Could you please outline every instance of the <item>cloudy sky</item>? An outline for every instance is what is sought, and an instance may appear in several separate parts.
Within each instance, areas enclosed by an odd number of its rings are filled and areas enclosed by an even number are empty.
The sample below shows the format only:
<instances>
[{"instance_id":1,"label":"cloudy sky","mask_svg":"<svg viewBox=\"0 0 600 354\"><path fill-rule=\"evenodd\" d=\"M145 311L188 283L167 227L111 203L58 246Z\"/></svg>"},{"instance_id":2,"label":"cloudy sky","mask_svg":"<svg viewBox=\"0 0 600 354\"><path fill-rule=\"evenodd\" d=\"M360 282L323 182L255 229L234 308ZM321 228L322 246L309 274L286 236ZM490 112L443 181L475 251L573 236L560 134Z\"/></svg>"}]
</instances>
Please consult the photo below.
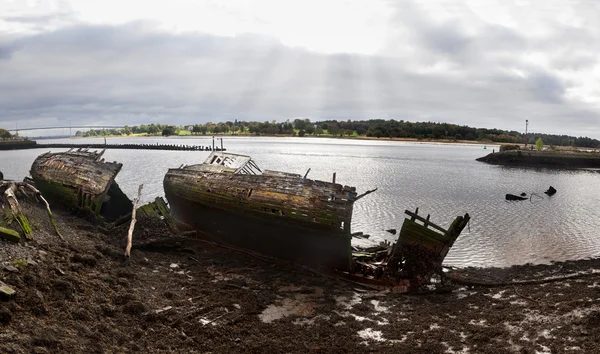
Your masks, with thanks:
<instances>
[{"instance_id":1,"label":"cloudy sky","mask_svg":"<svg viewBox=\"0 0 600 354\"><path fill-rule=\"evenodd\" d=\"M198 123L234 120L285 120L305 116L314 121L381 118L445 122L479 127L524 130L525 119L529 119L529 131L600 137L600 2L593 0L284 0L101 0L0 0L0 127L24 127L87 124Z\"/></svg>"}]
</instances>

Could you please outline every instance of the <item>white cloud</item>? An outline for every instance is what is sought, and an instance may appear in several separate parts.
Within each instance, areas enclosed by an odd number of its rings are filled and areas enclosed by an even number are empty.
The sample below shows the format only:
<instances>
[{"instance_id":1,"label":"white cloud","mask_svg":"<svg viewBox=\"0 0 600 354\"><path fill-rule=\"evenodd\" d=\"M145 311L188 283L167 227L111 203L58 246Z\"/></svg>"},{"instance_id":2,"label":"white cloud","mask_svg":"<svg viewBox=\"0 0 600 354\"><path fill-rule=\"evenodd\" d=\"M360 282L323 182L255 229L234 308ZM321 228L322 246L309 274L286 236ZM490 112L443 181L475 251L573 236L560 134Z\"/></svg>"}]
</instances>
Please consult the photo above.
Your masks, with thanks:
<instances>
[{"instance_id":1,"label":"white cloud","mask_svg":"<svg viewBox=\"0 0 600 354\"><path fill-rule=\"evenodd\" d=\"M135 21L152 21L158 24L161 29L176 33L185 32L200 32L228 36L252 33L279 38L285 45L298 46L322 52L347 52L371 54L380 49L385 39L389 9L384 2L378 1L368 2L364 1L334 0L277 1L269 0L230 0L226 1L204 0L135 1L129 0L45 0L34 2L21 2L4 0L4 6L0 4L0 13L8 14L6 17L19 18L55 15L67 11L73 16L72 21L100 25L120 25ZM12 23L12 30L17 31L35 30L22 23ZM46 28L56 28L59 24L55 24ZM5 22L4 27L9 28Z\"/></svg>"},{"instance_id":2,"label":"white cloud","mask_svg":"<svg viewBox=\"0 0 600 354\"><path fill-rule=\"evenodd\" d=\"M0 122L38 125L68 119L79 119L91 122L118 122L142 123L150 119L186 123L232 119L280 120L301 116L344 119L391 118L413 120L426 119L488 128L519 129L527 115L534 131L600 137L600 63L596 54L600 48L600 5L590 1L385 1L332 0L328 1L209 1L171 0L167 2L109 0L105 1L67 0L0 1Z\"/></svg>"}]
</instances>

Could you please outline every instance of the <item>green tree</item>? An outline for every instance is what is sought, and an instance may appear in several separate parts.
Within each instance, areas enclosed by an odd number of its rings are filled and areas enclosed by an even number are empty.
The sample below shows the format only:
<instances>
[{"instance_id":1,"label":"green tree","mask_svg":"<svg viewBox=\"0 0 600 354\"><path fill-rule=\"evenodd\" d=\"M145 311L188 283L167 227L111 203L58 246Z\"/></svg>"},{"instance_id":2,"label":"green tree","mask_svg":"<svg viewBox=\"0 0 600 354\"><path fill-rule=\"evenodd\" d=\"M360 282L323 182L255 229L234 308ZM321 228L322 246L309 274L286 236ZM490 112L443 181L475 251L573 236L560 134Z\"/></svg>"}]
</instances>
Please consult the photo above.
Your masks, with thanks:
<instances>
[{"instance_id":1,"label":"green tree","mask_svg":"<svg viewBox=\"0 0 600 354\"><path fill-rule=\"evenodd\" d=\"M5 139L9 139L11 138L11 134L7 130L0 128L0 138Z\"/></svg>"},{"instance_id":2,"label":"green tree","mask_svg":"<svg viewBox=\"0 0 600 354\"><path fill-rule=\"evenodd\" d=\"M334 136L337 136L340 132L341 130L338 124L337 123L333 123L329 125L328 126L328 133Z\"/></svg>"},{"instance_id":3,"label":"green tree","mask_svg":"<svg viewBox=\"0 0 600 354\"><path fill-rule=\"evenodd\" d=\"M295 119L293 123L295 129L300 130L306 130L309 125L311 125L310 120L308 119Z\"/></svg>"},{"instance_id":4,"label":"green tree","mask_svg":"<svg viewBox=\"0 0 600 354\"><path fill-rule=\"evenodd\" d=\"M142 124L135 130L137 130L136 133L147 133L149 132L148 127L147 125L143 124Z\"/></svg>"},{"instance_id":5,"label":"green tree","mask_svg":"<svg viewBox=\"0 0 600 354\"><path fill-rule=\"evenodd\" d=\"M543 148L544 144L541 138L538 138L536 142L536 149L537 151L541 151Z\"/></svg>"},{"instance_id":6,"label":"green tree","mask_svg":"<svg viewBox=\"0 0 600 354\"><path fill-rule=\"evenodd\" d=\"M168 126L162 130L162 136L166 136L175 135L176 133L176 128L173 126Z\"/></svg>"},{"instance_id":7,"label":"green tree","mask_svg":"<svg viewBox=\"0 0 600 354\"><path fill-rule=\"evenodd\" d=\"M151 134L157 134L162 130L159 127L154 124L150 124L148 127L148 133Z\"/></svg>"}]
</instances>

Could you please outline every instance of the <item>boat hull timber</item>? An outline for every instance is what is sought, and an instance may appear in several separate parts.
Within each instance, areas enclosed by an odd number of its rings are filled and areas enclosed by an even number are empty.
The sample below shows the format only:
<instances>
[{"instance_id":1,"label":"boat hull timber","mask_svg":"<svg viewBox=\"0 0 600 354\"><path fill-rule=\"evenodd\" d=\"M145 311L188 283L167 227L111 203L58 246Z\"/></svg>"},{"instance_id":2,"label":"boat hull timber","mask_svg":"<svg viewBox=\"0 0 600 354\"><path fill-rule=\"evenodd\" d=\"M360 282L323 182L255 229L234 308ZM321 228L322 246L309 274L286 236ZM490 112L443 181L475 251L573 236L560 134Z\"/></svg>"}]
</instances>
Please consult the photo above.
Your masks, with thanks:
<instances>
[{"instance_id":1,"label":"boat hull timber","mask_svg":"<svg viewBox=\"0 0 600 354\"><path fill-rule=\"evenodd\" d=\"M351 243L350 227L353 205L356 198L355 188L333 183L308 179L300 176L283 172L269 171L259 174L241 174L217 168L206 162L204 164L169 170L164 178L164 189L172 214L179 224L200 231L202 237L214 242L309 266L323 266L348 271L351 266Z\"/></svg>"},{"instance_id":2,"label":"boat hull timber","mask_svg":"<svg viewBox=\"0 0 600 354\"><path fill-rule=\"evenodd\" d=\"M88 209L95 214L111 221L131 211L133 204L121 190L115 180L116 176L122 168L122 164L115 162L106 162L102 157L104 150L100 152L90 151L86 149L68 150L70 151L53 153L49 152L41 155L33 162L30 172L32 179L37 187L46 198L70 210Z\"/></svg>"}]
</instances>

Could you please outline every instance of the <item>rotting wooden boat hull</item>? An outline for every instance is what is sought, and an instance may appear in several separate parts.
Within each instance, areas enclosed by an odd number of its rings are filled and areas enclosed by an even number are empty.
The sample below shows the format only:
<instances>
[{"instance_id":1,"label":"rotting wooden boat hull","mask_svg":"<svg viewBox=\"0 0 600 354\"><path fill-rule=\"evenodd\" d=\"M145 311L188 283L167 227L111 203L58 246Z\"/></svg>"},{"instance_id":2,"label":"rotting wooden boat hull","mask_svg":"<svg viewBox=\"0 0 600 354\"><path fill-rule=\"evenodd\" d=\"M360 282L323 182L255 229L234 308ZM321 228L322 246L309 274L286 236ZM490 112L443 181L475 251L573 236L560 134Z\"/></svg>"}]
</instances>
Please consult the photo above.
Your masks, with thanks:
<instances>
[{"instance_id":1,"label":"rotting wooden boat hull","mask_svg":"<svg viewBox=\"0 0 600 354\"><path fill-rule=\"evenodd\" d=\"M353 204L356 199L355 189L338 184L312 180L284 172L266 171L259 174L242 174L205 162L205 164L169 170L165 176L164 183L165 195L170 204L171 212L177 221L202 232L203 236L215 242L306 265L332 267L347 271L351 266L350 226ZM213 152L207 161L217 155ZM240 156L244 155L222 154L228 156Z\"/></svg>"},{"instance_id":2,"label":"rotting wooden boat hull","mask_svg":"<svg viewBox=\"0 0 600 354\"><path fill-rule=\"evenodd\" d=\"M346 278L377 289L387 288L397 292L405 292L411 290L421 290L423 286L428 285L434 275L442 276L442 263L448 252L470 220L470 215L458 216L447 229L435 224L429 220L429 215L425 218L418 215L418 207L414 213L405 209L405 214L411 217L404 219L398 238L395 243L384 242L377 246L361 249L353 253L354 266L353 273L343 275ZM389 229L389 233L396 234L396 229Z\"/></svg>"},{"instance_id":3,"label":"rotting wooden boat hull","mask_svg":"<svg viewBox=\"0 0 600 354\"><path fill-rule=\"evenodd\" d=\"M89 208L96 214L101 216L110 221L126 214L132 210L133 204L121 190L114 179L122 167L122 163L112 162L105 162L101 157L104 152L90 152L86 150L79 149L71 151L55 153L48 152L41 155L33 162L30 172L31 176L37 187L47 199L59 204L68 209Z\"/></svg>"},{"instance_id":4,"label":"rotting wooden boat hull","mask_svg":"<svg viewBox=\"0 0 600 354\"><path fill-rule=\"evenodd\" d=\"M346 270L350 267L350 239L342 232L325 229L308 228L300 225L291 226L288 220L275 216L259 216L234 210L227 210L192 201L167 192L166 196L171 207L171 213L180 225L200 231L200 237L213 242L255 252L295 263L313 266L323 266Z\"/></svg>"}]
</instances>

